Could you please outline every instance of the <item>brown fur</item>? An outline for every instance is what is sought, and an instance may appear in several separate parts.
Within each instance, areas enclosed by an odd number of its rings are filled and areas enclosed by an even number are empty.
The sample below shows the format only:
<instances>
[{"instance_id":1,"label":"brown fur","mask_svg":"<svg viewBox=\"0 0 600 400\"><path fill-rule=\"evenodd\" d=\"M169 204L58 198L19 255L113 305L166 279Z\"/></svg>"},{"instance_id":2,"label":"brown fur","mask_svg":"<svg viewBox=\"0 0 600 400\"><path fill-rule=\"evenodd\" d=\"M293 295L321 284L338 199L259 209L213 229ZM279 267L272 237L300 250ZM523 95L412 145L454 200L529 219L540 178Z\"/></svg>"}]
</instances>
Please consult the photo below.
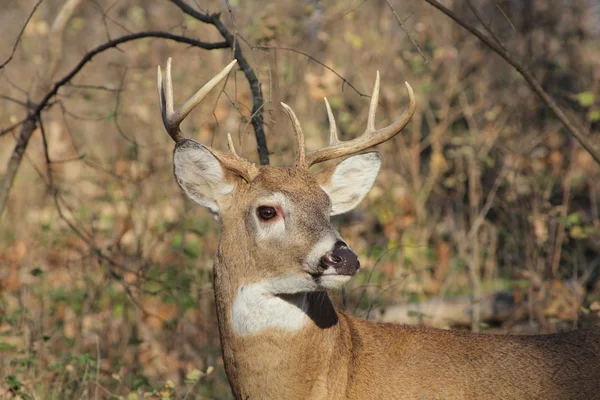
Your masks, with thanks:
<instances>
[{"instance_id":1,"label":"brown fur","mask_svg":"<svg viewBox=\"0 0 600 400\"><path fill-rule=\"evenodd\" d=\"M335 310L325 292L308 293L310 322L300 331L291 333L276 328L248 336L238 336L231 329L231 311L237 289L243 285L299 271L302 258L315 243L322 232L333 229L328 219L329 200L317 184L323 177L316 178L301 170L261 167L259 176L249 184L239 181L234 192L219 202L221 219L221 238L214 266L214 282L220 333L226 371L235 397L239 399L574 399L600 398L600 327L561 334L537 336L498 336L439 330L420 326L399 326L368 322ZM295 222L276 243L257 242L249 216L256 205L255 200L271 191L283 192L294 202ZM282 296L293 301L295 294Z\"/></svg>"}]
</instances>

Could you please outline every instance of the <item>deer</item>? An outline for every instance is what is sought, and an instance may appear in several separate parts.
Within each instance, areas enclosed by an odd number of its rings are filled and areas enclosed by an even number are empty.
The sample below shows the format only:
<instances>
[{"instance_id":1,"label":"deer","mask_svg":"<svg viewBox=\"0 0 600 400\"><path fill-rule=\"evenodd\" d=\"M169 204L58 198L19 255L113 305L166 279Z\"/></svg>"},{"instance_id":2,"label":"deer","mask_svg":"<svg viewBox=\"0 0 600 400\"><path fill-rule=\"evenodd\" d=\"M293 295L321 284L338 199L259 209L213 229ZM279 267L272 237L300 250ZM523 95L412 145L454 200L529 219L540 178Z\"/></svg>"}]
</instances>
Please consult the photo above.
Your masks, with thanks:
<instances>
[{"instance_id":1,"label":"deer","mask_svg":"<svg viewBox=\"0 0 600 400\"><path fill-rule=\"evenodd\" d=\"M189 198L210 210L219 219L220 237L213 267L213 283L220 340L225 369L234 397L240 399L583 399L600 398L600 326L565 333L529 336L480 334L420 326L393 325L363 320L334 307L326 291L338 289L360 271L359 259L333 226L330 217L350 211L363 200L374 184L382 163L380 153L367 150L392 138L404 129L415 112L415 97L411 86L406 82L409 104L397 120L383 128L375 129L375 117L379 96L380 78L377 72L364 135L345 141L339 140L333 111L325 98L330 128L329 146L306 153L301 126L292 108L281 102L283 110L291 122L296 142L295 166L291 167L257 166L236 153L231 136L227 135L228 152L223 152L183 136L179 125L211 90L227 77L236 64L235 59L174 112L170 57L164 81L158 66L159 101L164 128L174 141L173 169L176 182ZM341 162L315 173L308 171L314 164L344 158Z\"/></svg>"}]
</instances>

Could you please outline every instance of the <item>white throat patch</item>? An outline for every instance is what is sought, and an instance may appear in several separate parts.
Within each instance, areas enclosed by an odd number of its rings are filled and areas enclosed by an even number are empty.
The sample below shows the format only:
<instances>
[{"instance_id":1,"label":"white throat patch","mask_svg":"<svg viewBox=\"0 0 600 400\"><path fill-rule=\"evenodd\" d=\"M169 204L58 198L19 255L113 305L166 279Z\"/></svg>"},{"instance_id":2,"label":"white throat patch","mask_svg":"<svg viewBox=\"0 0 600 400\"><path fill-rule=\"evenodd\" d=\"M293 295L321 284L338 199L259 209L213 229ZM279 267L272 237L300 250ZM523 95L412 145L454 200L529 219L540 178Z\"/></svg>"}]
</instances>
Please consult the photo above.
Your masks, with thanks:
<instances>
[{"instance_id":1,"label":"white throat patch","mask_svg":"<svg viewBox=\"0 0 600 400\"><path fill-rule=\"evenodd\" d=\"M239 287L232 308L231 321L232 329L237 335L244 336L256 334L268 329L281 329L288 332L296 332L302 329L309 318L306 313L308 308L308 302L305 293L300 293L305 289L314 290L315 286L310 280L302 277L291 277L287 278L278 278ZM284 287L297 288L296 295L288 295L288 299L281 298L275 293L290 293L286 291L279 291Z\"/></svg>"}]
</instances>

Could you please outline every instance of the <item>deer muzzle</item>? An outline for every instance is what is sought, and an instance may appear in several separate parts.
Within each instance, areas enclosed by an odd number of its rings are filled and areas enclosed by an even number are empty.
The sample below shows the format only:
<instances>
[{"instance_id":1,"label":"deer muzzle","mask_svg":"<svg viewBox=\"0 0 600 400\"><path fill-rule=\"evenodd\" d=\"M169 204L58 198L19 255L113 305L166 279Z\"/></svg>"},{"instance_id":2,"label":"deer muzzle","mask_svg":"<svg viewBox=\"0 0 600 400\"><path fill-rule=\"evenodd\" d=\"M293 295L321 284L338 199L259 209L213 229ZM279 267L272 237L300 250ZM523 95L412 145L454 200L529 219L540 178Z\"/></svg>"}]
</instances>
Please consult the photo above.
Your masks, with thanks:
<instances>
[{"instance_id":1,"label":"deer muzzle","mask_svg":"<svg viewBox=\"0 0 600 400\"><path fill-rule=\"evenodd\" d=\"M343 275L352 276L356 274L360 268L360 263L356 254L343 242L337 242L335 245L333 250L321 257L319 265L324 270L322 275Z\"/></svg>"}]
</instances>

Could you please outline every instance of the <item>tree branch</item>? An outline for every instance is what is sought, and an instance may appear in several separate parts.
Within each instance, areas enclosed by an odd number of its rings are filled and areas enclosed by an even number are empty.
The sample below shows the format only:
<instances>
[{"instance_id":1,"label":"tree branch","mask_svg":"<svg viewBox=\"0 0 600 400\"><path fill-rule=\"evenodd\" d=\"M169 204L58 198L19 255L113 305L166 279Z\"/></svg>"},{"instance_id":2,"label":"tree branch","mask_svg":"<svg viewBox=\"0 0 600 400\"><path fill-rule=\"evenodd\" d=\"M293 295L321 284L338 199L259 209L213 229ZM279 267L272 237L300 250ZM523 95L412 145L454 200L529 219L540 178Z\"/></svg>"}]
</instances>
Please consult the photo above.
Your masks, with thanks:
<instances>
[{"instance_id":1,"label":"tree branch","mask_svg":"<svg viewBox=\"0 0 600 400\"><path fill-rule=\"evenodd\" d=\"M41 94L51 83L53 75L60 62L62 54L62 35L67 22L70 18L81 1L82 0L66 0L59 11L52 25L48 36L46 62L39 81L35 84L31 93L32 101L37 101ZM28 143L36 127L40 117L39 112L32 113L30 106L28 112L27 118L21 129L13 152L9 160L5 174L0 182L0 217L3 214L9 194Z\"/></svg>"},{"instance_id":2,"label":"tree branch","mask_svg":"<svg viewBox=\"0 0 600 400\"><path fill-rule=\"evenodd\" d=\"M223 23L220 18L220 13L210 14L204 14L192 8L181 0L170 0L173 4L180 8L183 12L200 21L215 26L223 38L234 51L234 57L238 60L238 65L244 74L250 86L253 100L253 104L251 116L251 122L253 126L257 143L257 150L259 155L260 165L269 165L269 154L264 129L264 123L263 110L264 102L260 83L255 73L243 54L239 43Z\"/></svg>"},{"instance_id":3,"label":"tree branch","mask_svg":"<svg viewBox=\"0 0 600 400\"><path fill-rule=\"evenodd\" d=\"M111 48L117 47L118 45L143 38L153 37L173 40L177 42L190 44L195 47L199 47L207 50L228 48L230 46L225 42L209 43L196 40L183 36L175 35L159 31L150 31L148 32L141 32L120 37L109 41L97 47L85 54L78 64L64 77L55 83L51 90L45 96L35 109L34 113L40 113L51 98L57 93L60 88L66 84L89 62L97 55Z\"/></svg>"},{"instance_id":4,"label":"tree branch","mask_svg":"<svg viewBox=\"0 0 600 400\"><path fill-rule=\"evenodd\" d=\"M254 47L257 49L278 50L287 51L301 55L312 61L331 72L339 78L342 82L342 91L345 85L351 88L358 96L369 98L372 97L368 94L363 93L359 90L347 79L341 75L335 70L331 67L307 53L293 48L278 46L258 45Z\"/></svg>"},{"instance_id":5,"label":"tree branch","mask_svg":"<svg viewBox=\"0 0 600 400\"><path fill-rule=\"evenodd\" d=\"M0 181L0 216L2 215L18 169L32 134L41 118L41 113L48 105L51 99L57 94L59 89L70 82L93 57L109 49L114 48L121 44L143 38L152 37L168 39L206 49L215 49L230 48L229 44L225 42L209 43L181 36L158 31L151 31L126 35L109 41L100 45L86 53L76 66L60 80L56 81L53 85L47 80L51 78L51 72L56 67L48 66L48 71L41 80L33 92L35 94L39 92L39 88L52 86L50 90L44 94L36 94L31 101L41 98L38 103L31 103L27 116L24 120L13 151L8 163L5 174ZM1 133L6 133L12 131L7 129Z\"/></svg>"},{"instance_id":6,"label":"tree branch","mask_svg":"<svg viewBox=\"0 0 600 400\"><path fill-rule=\"evenodd\" d=\"M424 0L428 3L449 17L484 43L517 70L534 91L561 122L566 129L576 138L585 150L589 152L596 162L600 164L600 144L595 142L589 135L581 131L567 116L553 99L546 92L539 83L528 70L515 60L512 57L507 51L481 33L478 29L470 25L451 10L440 3L436 0Z\"/></svg>"},{"instance_id":7,"label":"tree branch","mask_svg":"<svg viewBox=\"0 0 600 400\"><path fill-rule=\"evenodd\" d=\"M13 58L15 52L26 28L34 14L37 9L43 0L39 0L34 6L32 10L28 16L19 33L18 34L10 54L6 60L0 64L0 70L4 68Z\"/></svg>"},{"instance_id":8,"label":"tree branch","mask_svg":"<svg viewBox=\"0 0 600 400\"><path fill-rule=\"evenodd\" d=\"M385 0L386 3L392 12L398 24L402 30L407 36L410 41L417 50L423 59L424 63L427 63L428 61L426 57L412 36L405 27L402 21L396 12L389 0Z\"/></svg>"}]
</instances>

